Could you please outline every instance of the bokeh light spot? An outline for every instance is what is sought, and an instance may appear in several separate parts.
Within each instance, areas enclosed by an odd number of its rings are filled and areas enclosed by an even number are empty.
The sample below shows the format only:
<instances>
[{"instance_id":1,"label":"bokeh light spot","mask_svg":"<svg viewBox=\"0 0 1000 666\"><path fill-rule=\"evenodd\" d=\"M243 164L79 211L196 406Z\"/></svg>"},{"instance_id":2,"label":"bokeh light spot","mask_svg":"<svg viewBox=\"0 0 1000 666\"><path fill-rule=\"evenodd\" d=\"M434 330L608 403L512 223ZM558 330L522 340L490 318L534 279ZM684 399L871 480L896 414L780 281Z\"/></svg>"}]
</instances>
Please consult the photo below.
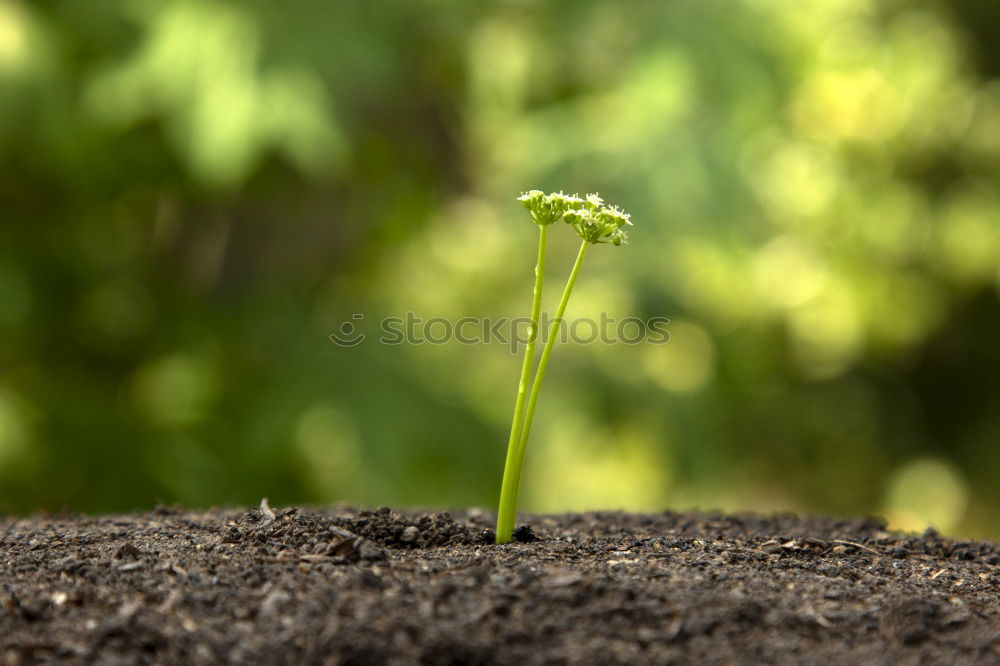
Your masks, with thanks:
<instances>
[{"instance_id":1,"label":"bokeh light spot","mask_svg":"<svg viewBox=\"0 0 1000 666\"><path fill-rule=\"evenodd\" d=\"M99 285L90 293L84 303L84 315L88 324L103 334L116 339L127 339L135 336L148 326L152 318L152 302L144 284L130 280L116 280Z\"/></svg>"},{"instance_id":2,"label":"bokeh light spot","mask_svg":"<svg viewBox=\"0 0 1000 666\"><path fill-rule=\"evenodd\" d=\"M341 498L358 487L357 475L361 464L360 436L358 426L349 413L335 404L323 401L310 406L298 419L295 429L295 443L310 487L317 499L325 501Z\"/></svg>"},{"instance_id":3,"label":"bokeh light spot","mask_svg":"<svg viewBox=\"0 0 1000 666\"><path fill-rule=\"evenodd\" d=\"M910 531L919 531L931 526L945 532L953 530L961 519L966 509L968 498L968 486L960 472L950 463L938 459L924 458L909 462L894 472L887 485L886 512L891 528Z\"/></svg>"},{"instance_id":4,"label":"bokeh light spot","mask_svg":"<svg viewBox=\"0 0 1000 666\"><path fill-rule=\"evenodd\" d=\"M9 74L14 74L25 68L30 59L30 28L28 18L23 8L16 2L9 0L0 0L0 75Z\"/></svg>"},{"instance_id":5,"label":"bokeh light spot","mask_svg":"<svg viewBox=\"0 0 1000 666\"><path fill-rule=\"evenodd\" d=\"M800 366L807 375L816 378L832 377L844 371L859 352L864 337L864 328L854 293L844 285L830 282L818 294L790 312L788 321L793 338Z\"/></svg>"},{"instance_id":6,"label":"bokeh light spot","mask_svg":"<svg viewBox=\"0 0 1000 666\"><path fill-rule=\"evenodd\" d=\"M0 386L0 472L4 472L4 466L14 461L24 452L30 437L30 427L25 409L19 400L9 391Z\"/></svg>"},{"instance_id":7,"label":"bokeh light spot","mask_svg":"<svg viewBox=\"0 0 1000 666\"><path fill-rule=\"evenodd\" d=\"M949 276L959 282L974 282L989 278L1000 262L1000 227L995 212L1000 206L1000 200L995 187L977 186L971 185L954 194L938 225L938 244L941 251L936 255L939 263Z\"/></svg>"},{"instance_id":8,"label":"bokeh light spot","mask_svg":"<svg viewBox=\"0 0 1000 666\"><path fill-rule=\"evenodd\" d=\"M536 511L553 511L607 509L652 510L662 508L672 485L672 464L666 451L657 445L651 434L635 426L618 431L597 427L570 416L557 419L545 432L549 435L544 440L535 442L536 447L529 456L524 481L525 508Z\"/></svg>"},{"instance_id":9,"label":"bokeh light spot","mask_svg":"<svg viewBox=\"0 0 1000 666\"><path fill-rule=\"evenodd\" d=\"M782 307L792 307L800 305L816 295L826 283L826 272L820 257L793 236L787 235L772 240L758 251L755 260L755 274L758 288L762 299Z\"/></svg>"},{"instance_id":10,"label":"bokeh light spot","mask_svg":"<svg viewBox=\"0 0 1000 666\"><path fill-rule=\"evenodd\" d=\"M216 394L217 377L214 368L206 359L184 353L180 353L148 362L136 372L132 382L131 393L136 409L153 424L163 427L186 426L198 423L207 416L210 405Z\"/></svg>"},{"instance_id":11,"label":"bokeh light spot","mask_svg":"<svg viewBox=\"0 0 1000 666\"><path fill-rule=\"evenodd\" d=\"M677 320L669 325L670 341L661 345L643 345L642 350L642 362L648 377L661 387L671 392L683 394L695 393L706 387L713 377L715 369L715 347L707 332L697 324Z\"/></svg>"}]
</instances>

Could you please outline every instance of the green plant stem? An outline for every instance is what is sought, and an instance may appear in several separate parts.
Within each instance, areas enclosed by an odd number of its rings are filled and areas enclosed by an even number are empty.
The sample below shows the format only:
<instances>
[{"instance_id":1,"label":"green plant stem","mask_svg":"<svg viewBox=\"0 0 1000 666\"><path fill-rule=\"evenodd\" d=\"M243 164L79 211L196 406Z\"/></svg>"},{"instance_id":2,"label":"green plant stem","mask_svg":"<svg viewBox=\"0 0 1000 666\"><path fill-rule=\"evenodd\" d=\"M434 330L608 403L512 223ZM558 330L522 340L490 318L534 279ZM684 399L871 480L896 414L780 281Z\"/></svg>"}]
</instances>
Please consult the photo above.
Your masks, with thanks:
<instances>
[{"instance_id":1,"label":"green plant stem","mask_svg":"<svg viewBox=\"0 0 1000 666\"><path fill-rule=\"evenodd\" d=\"M538 331L544 275L547 232L550 225L540 225L539 248L536 266L531 315L531 326L527 343L519 382L507 452L499 508L497 528L497 543L505 543L510 541L516 514L517 484L520 474L515 474L514 469L524 413L525 401L527 394ZM501 541L501 534L505 535L505 539Z\"/></svg>"},{"instance_id":2,"label":"green plant stem","mask_svg":"<svg viewBox=\"0 0 1000 666\"><path fill-rule=\"evenodd\" d=\"M508 452L508 463L505 470L496 534L496 543L506 543L511 540L515 520L520 481L527 444L540 389L567 305L588 248L590 243L585 240L582 244L562 295L555 318L552 323L531 387L526 410L520 432L512 466L510 462L510 448Z\"/></svg>"}]
</instances>

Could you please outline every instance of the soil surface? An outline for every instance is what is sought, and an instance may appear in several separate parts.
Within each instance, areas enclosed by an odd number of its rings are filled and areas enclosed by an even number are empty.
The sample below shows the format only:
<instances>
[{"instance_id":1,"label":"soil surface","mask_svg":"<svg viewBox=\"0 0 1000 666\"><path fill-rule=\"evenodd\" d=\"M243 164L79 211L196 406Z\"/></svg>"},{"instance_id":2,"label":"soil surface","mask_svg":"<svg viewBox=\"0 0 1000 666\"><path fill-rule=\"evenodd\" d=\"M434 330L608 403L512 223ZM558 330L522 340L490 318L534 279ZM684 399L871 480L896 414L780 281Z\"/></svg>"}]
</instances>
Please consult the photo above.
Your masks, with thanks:
<instances>
[{"instance_id":1,"label":"soil surface","mask_svg":"<svg viewBox=\"0 0 1000 666\"><path fill-rule=\"evenodd\" d=\"M526 517L518 544L491 545L492 515L476 511L434 514L342 508L319 510L268 507L265 501L258 510L193 512L161 507L151 513L102 517L66 516L0 520L0 664L67 663L134 664L481 664L758 664L1000 664L1000 552L995 544L891 533L876 519L841 520L755 515L598 513Z\"/></svg>"}]
</instances>

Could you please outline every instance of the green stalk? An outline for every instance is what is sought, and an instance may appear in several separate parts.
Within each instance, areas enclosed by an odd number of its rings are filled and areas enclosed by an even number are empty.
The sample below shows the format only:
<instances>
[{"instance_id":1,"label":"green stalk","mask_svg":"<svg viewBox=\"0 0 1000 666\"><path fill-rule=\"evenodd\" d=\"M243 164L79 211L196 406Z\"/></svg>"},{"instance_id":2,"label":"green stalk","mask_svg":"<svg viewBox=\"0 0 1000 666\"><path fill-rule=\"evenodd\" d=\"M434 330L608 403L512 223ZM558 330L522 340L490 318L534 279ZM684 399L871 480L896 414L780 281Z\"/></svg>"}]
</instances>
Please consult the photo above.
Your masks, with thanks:
<instances>
[{"instance_id":1,"label":"green stalk","mask_svg":"<svg viewBox=\"0 0 1000 666\"><path fill-rule=\"evenodd\" d=\"M520 481L527 443L541 386L546 370L570 296L590 243L584 239L563 292L555 318L552 323L531 388L526 411L515 451L513 464L511 464L511 450L508 448L508 459L505 469L496 534L496 543L506 543L511 540L515 520Z\"/></svg>"},{"instance_id":2,"label":"green stalk","mask_svg":"<svg viewBox=\"0 0 1000 666\"><path fill-rule=\"evenodd\" d=\"M505 543L511 540L516 513L517 487L520 476L519 470L515 475L514 469L521 432L525 403L533 360L538 331L544 275L546 243L549 225L539 225L540 232L538 256L535 271L535 280L531 313L531 326L522 366L508 446L500 499L497 528L497 543ZM501 542L501 534L505 536Z\"/></svg>"}]
</instances>

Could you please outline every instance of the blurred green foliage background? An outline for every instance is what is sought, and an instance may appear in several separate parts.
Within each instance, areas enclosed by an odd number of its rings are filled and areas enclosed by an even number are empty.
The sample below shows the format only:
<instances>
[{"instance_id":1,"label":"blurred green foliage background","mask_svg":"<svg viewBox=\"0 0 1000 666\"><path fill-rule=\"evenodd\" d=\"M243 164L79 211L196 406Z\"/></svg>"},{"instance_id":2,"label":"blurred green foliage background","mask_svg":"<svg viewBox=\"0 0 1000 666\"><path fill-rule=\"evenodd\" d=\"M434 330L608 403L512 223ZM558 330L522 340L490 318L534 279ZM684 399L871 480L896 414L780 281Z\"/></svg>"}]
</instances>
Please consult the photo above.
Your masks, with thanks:
<instances>
[{"instance_id":1,"label":"blurred green foliage background","mask_svg":"<svg viewBox=\"0 0 1000 666\"><path fill-rule=\"evenodd\" d=\"M393 505L495 506L519 361L503 344L337 347L327 336L358 312L369 326L386 316L526 316L537 232L513 198L526 189L597 191L633 214L632 246L592 251L569 308L571 317L670 317L669 345L564 345L555 353L536 421L522 496L524 510L708 508L884 514L894 526L1000 538L1000 6L995 0L711 0L664 2L316 2L104 0L48 2L0 0L0 511L133 509L176 500L190 505L348 501ZM571 232L559 228L550 242L548 308L552 309L576 248Z\"/></svg>"}]
</instances>

